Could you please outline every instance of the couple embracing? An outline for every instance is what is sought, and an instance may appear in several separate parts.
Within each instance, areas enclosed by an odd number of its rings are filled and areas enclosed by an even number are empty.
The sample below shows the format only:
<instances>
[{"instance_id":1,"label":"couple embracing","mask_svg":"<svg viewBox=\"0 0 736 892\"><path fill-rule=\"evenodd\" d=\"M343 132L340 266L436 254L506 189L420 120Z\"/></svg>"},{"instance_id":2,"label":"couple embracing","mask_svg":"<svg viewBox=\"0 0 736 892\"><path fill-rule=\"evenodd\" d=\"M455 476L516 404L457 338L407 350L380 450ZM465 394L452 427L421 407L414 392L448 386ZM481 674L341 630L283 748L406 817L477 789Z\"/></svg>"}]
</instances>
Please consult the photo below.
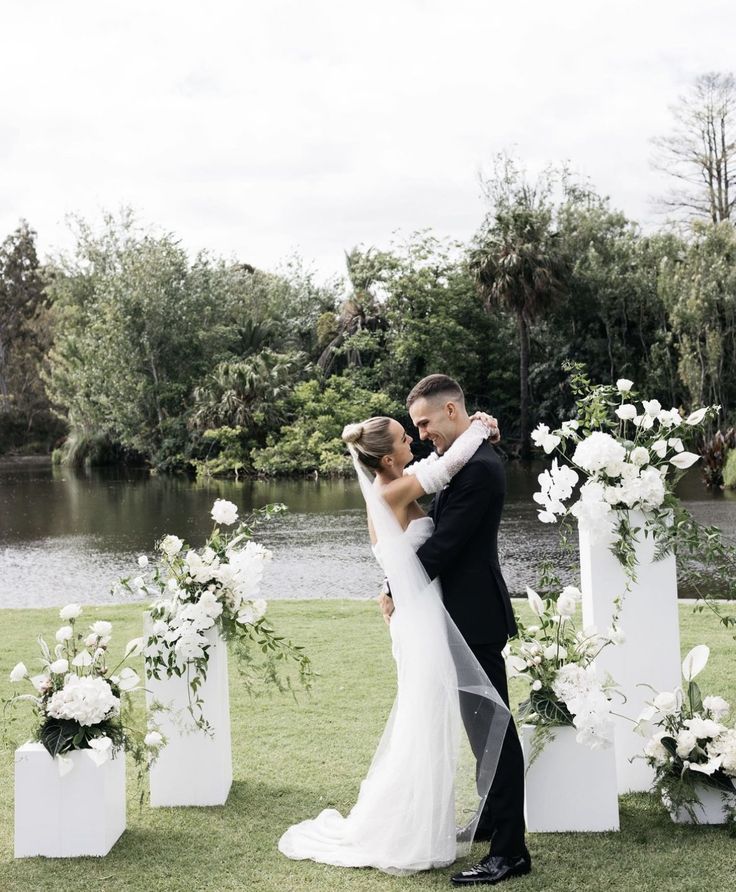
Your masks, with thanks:
<instances>
[{"instance_id":1,"label":"couple embracing","mask_svg":"<svg viewBox=\"0 0 736 892\"><path fill-rule=\"evenodd\" d=\"M389 626L397 674L397 694L392 711L354 807L345 818L333 808L289 828L279 842L279 850L289 857L348 867L373 867L396 875L447 866L469 852L472 841L490 840L490 853L478 864L451 877L454 885L491 885L529 872L532 864L524 839L524 761L510 709L502 649L516 628L511 604L498 562L497 535L505 494L505 469L491 444L500 439L495 419L481 412L469 417L460 385L446 375L430 375L418 383L407 397L407 408L421 439L433 442L435 454L412 464L411 439L398 421L380 416L346 427L343 436L351 452L367 507L371 542L389 584L380 601ZM429 514L424 513L417 499L435 493ZM470 760L462 758L468 746L473 750Z\"/></svg>"}]
</instances>

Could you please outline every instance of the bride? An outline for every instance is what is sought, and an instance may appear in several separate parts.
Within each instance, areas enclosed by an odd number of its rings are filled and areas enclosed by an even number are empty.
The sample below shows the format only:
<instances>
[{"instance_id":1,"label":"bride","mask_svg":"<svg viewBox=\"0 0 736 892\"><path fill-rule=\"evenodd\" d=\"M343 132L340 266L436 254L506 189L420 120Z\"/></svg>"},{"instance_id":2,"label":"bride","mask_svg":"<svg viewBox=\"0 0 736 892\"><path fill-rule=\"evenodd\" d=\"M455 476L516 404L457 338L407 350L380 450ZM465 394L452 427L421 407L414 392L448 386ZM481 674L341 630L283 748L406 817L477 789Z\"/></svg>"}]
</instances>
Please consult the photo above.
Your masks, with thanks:
<instances>
[{"instance_id":1,"label":"bride","mask_svg":"<svg viewBox=\"0 0 736 892\"><path fill-rule=\"evenodd\" d=\"M406 873L446 866L468 851L494 774L510 714L445 610L438 580L430 581L415 552L432 533L433 524L416 499L443 488L474 454L491 432L490 417L479 413L468 428L441 457L435 455L412 465L411 439L398 421L380 416L346 427L342 437L348 444L367 506L371 539L376 557L387 576L395 608L389 625L397 674L397 693L393 708L355 805L345 818L334 808L288 828L279 841L279 850L289 858L349 867L373 867L389 873ZM465 732L475 753L485 753L478 762L467 754L459 701L472 697L472 717L465 716Z\"/></svg>"}]
</instances>

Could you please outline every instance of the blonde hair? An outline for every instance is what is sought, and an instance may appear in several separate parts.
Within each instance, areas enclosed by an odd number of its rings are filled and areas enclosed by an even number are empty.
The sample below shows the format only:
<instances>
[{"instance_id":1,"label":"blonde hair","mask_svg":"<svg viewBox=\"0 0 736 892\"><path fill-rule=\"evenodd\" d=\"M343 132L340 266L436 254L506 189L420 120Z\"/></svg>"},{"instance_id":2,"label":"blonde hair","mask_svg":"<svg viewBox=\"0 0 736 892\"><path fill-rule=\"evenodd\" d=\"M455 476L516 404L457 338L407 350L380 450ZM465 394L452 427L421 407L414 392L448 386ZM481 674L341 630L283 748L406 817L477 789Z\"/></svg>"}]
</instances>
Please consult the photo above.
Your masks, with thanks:
<instances>
[{"instance_id":1,"label":"blonde hair","mask_svg":"<svg viewBox=\"0 0 736 892\"><path fill-rule=\"evenodd\" d=\"M390 431L390 424L392 419L384 416L376 416L359 423L350 424L345 427L342 433L342 439L349 445L353 446L362 464L373 470L377 470L383 457L393 452L394 448L393 438Z\"/></svg>"}]
</instances>

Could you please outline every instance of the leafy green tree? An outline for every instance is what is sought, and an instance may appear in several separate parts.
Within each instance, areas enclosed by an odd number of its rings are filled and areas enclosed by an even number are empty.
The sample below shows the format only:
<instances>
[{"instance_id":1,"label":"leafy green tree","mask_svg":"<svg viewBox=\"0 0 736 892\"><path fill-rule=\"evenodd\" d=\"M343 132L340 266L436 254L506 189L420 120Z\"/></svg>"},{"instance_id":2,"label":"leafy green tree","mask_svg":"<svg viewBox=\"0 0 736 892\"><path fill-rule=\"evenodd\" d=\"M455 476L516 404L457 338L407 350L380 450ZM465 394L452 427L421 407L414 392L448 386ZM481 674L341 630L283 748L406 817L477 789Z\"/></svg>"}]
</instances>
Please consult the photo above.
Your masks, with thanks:
<instances>
[{"instance_id":1,"label":"leafy green tree","mask_svg":"<svg viewBox=\"0 0 736 892\"><path fill-rule=\"evenodd\" d=\"M485 306L491 311L500 308L507 310L516 320L519 348L519 433L522 456L529 453L530 412L529 394L530 330L535 321L565 293L568 270L568 260L556 229L551 196L553 185L550 175L543 176L536 185L531 185L512 163L507 160L495 180L487 185L494 206L477 235L469 254L469 264Z\"/></svg>"},{"instance_id":2,"label":"leafy green tree","mask_svg":"<svg viewBox=\"0 0 736 892\"><path fill-rule=\"evenodd\" d=\"M13 447L36 445L44 450L63 430L63 426L53 414L41 378L44 356L51 339L50 321L46 303L45 282L36 251L36 234L24 220L0 246L0 451Z\"/></svg>"},{"instance_id":3,"label":"leafy green tree","mask_svg":"<svg viewBox=\"0 0 736 892\"><path fill-rule=\"evenodd\" d=\"M403 408L386 394L369 391L356 384L349 372L339 376L332 376L323 383L316 378L296 385L293 397L293 421L281 428L279 434L271 436L267 447L254 453L253 462L256 469L263 473L273 475L315 473L327 475L346 472L351 466L341 435L344 425L377 415L397 416Z\"/></svg>"}]
</instances>

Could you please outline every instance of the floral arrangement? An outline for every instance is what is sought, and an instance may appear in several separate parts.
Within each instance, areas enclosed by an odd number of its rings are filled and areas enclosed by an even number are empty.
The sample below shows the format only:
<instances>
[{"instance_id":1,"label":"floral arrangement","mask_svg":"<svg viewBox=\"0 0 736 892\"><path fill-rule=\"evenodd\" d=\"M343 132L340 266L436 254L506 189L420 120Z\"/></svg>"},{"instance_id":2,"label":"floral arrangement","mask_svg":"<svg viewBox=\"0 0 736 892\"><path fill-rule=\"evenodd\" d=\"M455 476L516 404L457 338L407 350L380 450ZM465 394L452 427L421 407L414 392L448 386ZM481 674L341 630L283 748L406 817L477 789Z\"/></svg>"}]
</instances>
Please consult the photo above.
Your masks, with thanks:
<instances>
[{"instance_id":1,"label":"floral arrangement","mask_svg":"<svg viewBox=\"0 0 736 892\"><path fill-rule=\"evenodd\" d=\"M684 687L671 692L658 692L639 718L637 730L648 739L644 749L645 758L655 771L654 787L667 807L673 811L684 808L695 822L694 806L698 803L696 784L710 786L724 793L724 804L732 829L736 830L736 727L725 722L730 712L730 705L720 696L703 696L694 680L707 664L710 652L706 645L698 645L687 654L682 665Z\"/></svg>"},{"instance_id":2,"label":"floral arrangement","mask_svg":"<svg viewBox=\"0 0 736 892\"><path fill-rule=\"evenodd\" d=\"M535 726L531 762L538 756L555 726L573 726L577 729L576 740L594 750L610 747L613 743L614 725L611 719L610 702L616 685L609 677L603 683L597 678L593 662L604 647L624 641L621 630L613 627L604 635L594 628L577 629L573 618L581 597L580 590L573 586L565 586L558 594L543 598L534 590L527 588L528 603L539 622L527 626L517 616L518 636L510 642L506 659L510 677L521 677L529 683L529 697L519 705L519 719Z\"/></svg>"},{"instance_id":3,"label":"floral arrangement","mask_svg":"<svg viewBox=\"0 0 736 892\"><path fill-rule=\"evenodd\" d=\"M532 434L533 442L547 454L558 452L566 463L561 465L555 457L550 469L539 475L540 491L533 496L539 507L538 516L543 523L555 523L561 517L572 515L596 543L612 546L625 565L631 556L625 545L632 540L626 512L636 508L644 513L646 530L664 536L672 520L672 508L677 503L673 490L678 478L700 458L686 449L686 443L702 430L704 424L717 417L720 406L699 408L685 417L678 408L664 409L657 400L636 399L633 382L622 378L613 385L592 386L577 366L571 382L578 399L576 418L563 422L559 429L553 431L541 423ZM584 481L573 503L567 505L580 478Z\"/></svg>"},{"instance_id":4,"label":"floral arrangement","mask_svg":"<svg viewBox=\"0 0 736 892\"><path fill-rule=\"evenodd\" d=\"M259 595L266 564L273 558L271 552L252 540L253 526L258 519L266 519L286 509L281 505L272 505L255 512L248 521L239 521L237 505L217 498L211 512L215 527L203 547L196 551L175 535L167 535L158 544L160 559L151 567L146 555L140 555L138 563L144 573L132 581L122 580L129 590L155 597L149 609L143 652L147 674L153 678L186 676L189 687L189 711L199 729L210 732L198 692L206 676L211 642L207 632L214 629L230 643L237 656L249 690L253 690L253 682L259 680L283 690L291 688L291 680L279 673L280 665L290 660L298 667L300 684L308 688L312 679L311 663L302 648L277 635L263 619L268 605ZM228 535L220 528L233 526L235 531ZM257 660L254 651L263 657Z\"/></svg>"},{"instance_id":5,"label":"floral arrangement","mask_svg":"<svg viewBox=\"0 0 736 892\"><path fill-rule=\"evenodd\" d=\"M36 693L16 695L6 703L30 702L39 719L33 735L56 760L61 777L73 768L73 761L67 754L74 750L85 750L98 767L122 750L130 752L139 766L151 764L166 741L152 724L146 730L138 729L133 720L134 713L131 695L139 689L140 677L131 667L125 665L126 660L141 655L144 639L134 639L127 644L123 658L114 666L108 667L109 646L112 636L112 623L96 620L85 633L77 629L77 623L83 611L79 604L69 604L61 609L60 618L66 623L55 632L56 643L53 653L43 637L38 637L43 671L31 676L24 663L18 663L10 673L10 682L30 684Z\"/></svg>"}]
</instances>

